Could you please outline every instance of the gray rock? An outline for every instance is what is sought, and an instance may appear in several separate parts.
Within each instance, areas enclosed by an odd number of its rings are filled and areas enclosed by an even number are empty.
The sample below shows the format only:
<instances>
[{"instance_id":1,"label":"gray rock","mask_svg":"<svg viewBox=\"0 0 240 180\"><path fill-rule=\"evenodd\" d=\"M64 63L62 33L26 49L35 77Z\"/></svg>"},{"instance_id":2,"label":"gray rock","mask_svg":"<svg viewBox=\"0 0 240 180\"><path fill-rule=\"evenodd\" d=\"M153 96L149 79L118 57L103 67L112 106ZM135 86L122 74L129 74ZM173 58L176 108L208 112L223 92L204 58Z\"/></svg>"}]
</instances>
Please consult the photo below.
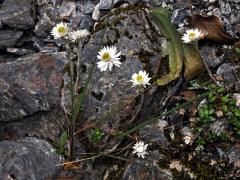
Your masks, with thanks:
<instances>
[{"instance_id":1,"label":"gray rock","mask_svg":"<svg viewBox=\"0 0 240 180\"><path fill-rule=\"evenodd\" d=\"M200 53L201 55L204 59L206 63L207 63L209 67L213 67L214 68L218 66L222 63L223 63L224 59L223 57L225 56L223 55L219 57L218 57L216 53L217 49L213 47L204 46L201 50L200 48Z\"/></svg>"},{"instance_id":2,"label":"gray rock","mask_svg":"<svg viewBox=\"0 0 240 180\"><path fill-rule=\"evenodd\" d=\"M82 0L77 2L77 8L82 12L80 13L87 14L91 15L93 13L94 9L95 6L91 0Z\"/></svg>"},{"instance_id":3,"label":"gray rock","mask_svg":"<svg viewBox=\"0 0 240 180\"><path fill-rule=\"evenodd\" d=\"M47 38L50 34L51 29L53 28L52 21L45 13L44 16L40 18L35 27L34 31L35 33L38 37Z\"/></svg>"},{"instance_id":4,"label":"gray rock","mask_svg":"<svg viewBox=\"0 0 240 180\"><path fill-rule=\"evenodd\" d=\"M60 17L63 17L76 16L76 7L77 7L75 2L74 1L64 0L63 0L61 4L58 8L58 10Z\"/></svg>"},{"instance_id":5,"label":"gray rock","mask_svg":"<svg viewBox=\"0 0 240 180\"><path fill-rule=\"evenodd\" d=\"M57 104L59 101L59 96L61 83L63 74L63 69L66 62L67 64L66 53L58 53L44 54L38 53L40 54L34 54L24 58L20 58L13 62L0 64L0 72L1 76L0 78L11 85L16 84L24 88L29 89L36 93L39 93L45 97L50 104Z\"/></svg>"},{"instance_id":6,"label":"gray rock","mask_svg":"<svg viewBox=\"0 0 240 180\"><path fill-rule=\"evenodd\" d=\"M20 38L22 36L23 32L19 31L5 30L0 30L0 49L4 49L10 47L14 47L14 46Z\"/></svg>"},{"instance_id":7,"label":"gray rock","mask_svg":"<svg viewBox=\"0 0 240 180\"><path fill-rule=\"evenodd\" d=\"M4 26L5 25L11 27L22 29L26 29L34 27L34 17L32 13L31 15L32 8L31 10L31 5L29 0L20 0L22 1L16 0L5 0L1 7L0 8L0 20Z\"/></svg>"},{"instance_id":8,"label":"gray rock","mask_svg":"<svg viewBox=\"0 0 240 180\"><path fill-rule=\"evenodd\" d=\"M27 55L35 53L35 51L29 49L17 48L7 48L6 51L13 54L22 56L23 55Z\"/></svg>"},{"instance_id":9,"label":"gray rock","mask_svg":"<svg viewBox=\"0 0 240 180\"><path fill-rule=\"evenodd\" d=\"M222 0L218 3L220 4L220 9L222 13L222 14L227 15L229 15L231 12L231 7L229 3Z\"/></svg>"},{"instance_id":10,"label":"gray rock","mask_svg":"<svg viewBox=\"0 0 240 180\"><path fill-rule=\"evenodd\" d=\"M142 138L145 142L151 143L149 142L154 143L155 143L161 147L164 148L168 148L166 147L170 144L169 142L164 134L164 130L162 129L161 129L155 125L156 126L147 126L143 128L142 127L139 131L140 138L141 136Z\"/></svg>"},{"instance_id":11,"label":"gray rock","mask_svg":"<svg viewBox=\"0 0 240 180\"><path fill-rule=\"evenodd\" d=\"M5 180L11 178L22 180L30 179L33 180L43 180L49 178L53 178L59 173L60 167L55 166L63 161L63 158L59 155L57 155L54 149L49 143L44 140L39 139L35 138L26 138L16 141L4 141L0 142L0 151L1 155L0 160L0 179Z\"/></svg>"},{"instance_id":12,"label":"gray rock","mask_svg":"<svg viewBox=\"0 0 240 180\"><path fill-rule=\"evenodd\" d=\"M94 23L92 17L89 15L84 15L80 23L79 28L82 29L86 29L90 30L90 29L93 25Z\"/></svg>"},{"instance_id":13,"label":"gray rock","mask_svg":"<svg viewBox=\"0 0 240 180\"><path fill-rule=\"evenodd\" d=\"M161 35L153 31L153 27L146 17L147 15L144 9L139 8L139 10L116 11L110 18L110 20L106 19L100 22L98 26L95 27L95 32L92 37L83 49L82 52L80 68L80 89L82 88L88 75L92 65L97 63L95 58L99 50L99 46L104 32L104 27L107 27L105 35L103 39L103 46L108 45L114 45L122 54L121 58L122 64L120 67L114 67L112 71L102 72L97 68L94 72L89 88L90 89L85 97L84 108L84 116L88 119L95 120L103 118L108 114L110 114L106 120L98 126L99 128L104 130L109 129L118 129L121 122L126 122L126 119L131 119L139 104L139 93L137 90L129 81L134 73L148 67L147 71L151 74L156 73L158 63L161 55L159 50L159 44L161 44ZM168 87L162 89L153 89L146 94L144 106L141 111L139 117L142 121L151 116L159 112L167 95L173 88L169 86L170 90ZM163 64L161 73L164 73L165 68ZM157 93L153 96L151 95L158 90L162 93ZM120 110L116 112L115 108L120 108ZM102 141L107 141L107 138ZM66 105L68 103L61 103ZM137 100L134 99L138 96ZM129 125L123 125L126 127ZM109 112L114 111L114 113ZM104 145L104 143L99 144Z\"/></svg>"},{"instance_id":14,"label":"gray rock","mask_svg":"<svg viewBox=\"0 0 240 180\"><path fill-rule=\"evenodd\" d=\"M158 165L153 161L139 160L137 160L132 163L128 165L124 172L122 179L123 180L139 180L143 179L154 180L156 179L161 180L169 180L173 179L172 174L169 170L166 170L160 169Z\"/></svg>"},{"instance_id":15,"label":"gray rock","mask_svg":"<svg viewBox=\"0 0 240 180\"><path fill-rule=\"evenodd\" d=\"M121 1L122 0L100 0L100 4L99 9L102 10L108 10L112 8L110 7L114 7L117 3Z\"/></svg>"},{"instance_id":16,"label":"gray rock","mask_svg":"<svg viewBox=\"0 0 240 180\"><path fill-rule=\"evenodd\" d=\"M228 17L230 23L233 24L240 23L240 15L239 10L240 12L240 7L238 5L234 5L233 7L232 5L232 10L230 15L229 18Z\"/></svg>"},{"instance_id":17,"label":"gray rock","mask_svg":"<svg viewBox=\"0 0 240 180\"><path fill-rule=\"evenodd\" d=\"M178 24L183 23L186 18L187 18L188 14L186 10L187 9L178 9L174 11L172 16L171 18L172 22L176 25L180 25Z\"/></svg>"},{"instance_id":18,"label":"gray rock","mask_svg":"<svg viewBox=\"0 0 240 180\"><path fill-rule=\"evenodd\" d=\"M24 117L29 116L36 112L41 111L49 111L50 109L48 102L42 97L38 94L34 92L29 89L22 88L16 85L11 86L7 91L5 89L2 93L0 90L0 108L1 106L0 112L1 116L0 117L0 121L11 121L23 118Z\"/></svg>"},{"instance_id":19,"label":"gray rock","mask_svg":"<svg viewBox=\"0 0 240 180\"><path fill-rule=\"evenodd\" d=\"M92 18L93 20L98 21L100 18L100 8L99 10L100 4L97 4L94 9L94 10L92 14Z\"/></svg>"},{"instance_id":20,"label":"gray rock","mask_svg":"<svg viewBox=\"0 0 240 180\"><path fill-rule=\"evenodd\" d=\"M135 4L141 1L142 0L125 0L125 2L126 2L133 5L134 4Z\"/></svg>"},{"instance_id":21,"label":"gray rock","mask_svg":"<svg viewBox=\"0 0 240 180\"><path fill-rule=\"evenodd\" d=\"M236 168L240 167L239 166L240 160L240 148L236 145L232 147L231 147L227 153L226 151L226 155L229 160L229 163L233 163Z\"/></svg>"},{"instance_id":22,"label":"gray rock","mask_svg":"<svg viewBox=\"0 0 240 180\"><path fill-rule=\"evenodd\" d=\"M14 122L9 123L5 123L4 127L0 129L0 136L4 137L9 133L13 139L28 136L32 136L43 137L49 139L54 139L58 136L60 129L58 123L64 120L63 112L60 108L60 97L62 78L64 71L64 66L67 61L66 57L66 53L62 53L58 52L59 53L40 54L42 53L32 55L24 58L20 58L12 62L0 64L0 73L1 75L0 80L5 88L1 92L1 121L9 122L14 120Z\"/></svg>"},{"instance_id":23,"label":"gray rock","mask_svg":"<svg viewBox=\"0 0 240 180\"><path fill-rule=\"evenodd\" d=\"M240 79L238 75L240 72L240 66L238 65L236 65L232 63L224 63L226 64L222 64L218 69L216 74L221 75L223 77L224 81L222 83L226 86L234 88L238 91L240 90Z\"/></svg>"}]
</instances>

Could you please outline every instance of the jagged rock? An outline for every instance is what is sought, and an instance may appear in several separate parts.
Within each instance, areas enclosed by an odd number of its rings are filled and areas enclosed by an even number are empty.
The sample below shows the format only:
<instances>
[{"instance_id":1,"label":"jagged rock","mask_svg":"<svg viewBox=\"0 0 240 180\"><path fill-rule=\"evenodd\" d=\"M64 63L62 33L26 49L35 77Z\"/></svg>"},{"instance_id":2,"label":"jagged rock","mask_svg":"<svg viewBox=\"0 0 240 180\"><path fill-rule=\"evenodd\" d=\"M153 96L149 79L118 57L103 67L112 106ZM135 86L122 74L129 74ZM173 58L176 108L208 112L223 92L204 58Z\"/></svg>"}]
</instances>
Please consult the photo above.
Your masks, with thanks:
<instances>
[{"instance_id":1,"label":"jagged rock","mask_svg":"<svg viewBox=\"0 0 240 180\"><path fill-rule=\"evenodd\" d=\"M21 29L25 29L32 28L34 25L34 17L32 13L31 15L32 8L31 10L31 5L29 0L20 0L22 1L16 0L5 0L1 7L0 8L0 21L1 21L3 25L7 26Z\"/></svg>"},{"instance_id":2,"label":"jagged rock","mask_svg":"<svg viewBox=\"0 0 240 180\"><path fill-rule=\"evenodd\" d=\"M97 68L93 73L93 76L88 89L90 89L85 97L83 118L85 118L97 121L99 119L104 118L109 113L108 118L102 123L98 127L104 130L109 129L118 129L122 121L123 122L127 123L131 118L138 107L140 99L139 98L140 93L137 90L129 81L134 73L139 71L145 69L152 75L157 72L157 65L159 62L161 55L158 50L161 43L161 35L153 31L153 27L146 17L148 14L143 8L136 9L134 6L134 10L122 9L111 16L109 21L105 18L96 28L96 32L95 33L83 49L82 52L80 68L80 89L82 89L88 76L91 66L97 62L96 58L104 31L104 27L107 27L104 39L103 40L103 45L112 45L116 46L118 50L122 52L121 60L123 64L119 67L114 67L112 71L102 72ZM148 117L158 113L162 106L165 99L172 90L172 86L168 86L161 89L153 89L146 94L144 104L139 117L143 121ZM162 65L161 73L166 73L166 66ZM70 93L64 92L62 93L67 96ZM103 142L107 141L107 138L103 138ZM65 92L70 88L64 88ZM62 103L67 107L67 101L66 103ZM123 127L128 127L128 125L124 125ZM98 143L103 146L104 143ZM157 93L157 91L161 91L161 93ZM119 108L116 113L116 108Z\"/></svg>"},{"instance_id":3,"label":"jagged rock","mask_svg":"<svg viewBox=\"0 0 240 180\"><path fill-rule=\"evenodd\" d=\"M48 111L50 110L49 103L40 95L34 92L29 89L22 88L17 85L13 85L6 91L5 89L2 93L0 90L0 108L1 106L0 113L0 121L13 121L19 119L21 119L26 116L29 116L36 112L41 111Z\"/></svg>"},{"instance_id":4,"label":"jagged rock","mask_svg":"<svg viewBox=\"0 0 240 180\"><path fill-rule=\"evenodd\" d=\"M152 180L156 179L161 180L169 180L173 179L171 171L167 170L164 170L160 168L159 167L154 161L141 160L137 160L132 163L128 165L124 172L122 179L123 180L136 180L147 179Z\"/></svg>"},{"instance_id":5,"label":"jagged rock","mask_svg":"<svg viewBox=\"0 0 240 180\"><path fill-rule=\"evenodd\" d=\"M14 46L20 38L22 36L23 32L19 31L7 30L0 30L0 49L4 49L10 47L14 47Z\"/></svg>"},{"instance_id":6,"label":"jagged rock","mask_svg":"<svg viewBox=\"0 0 240 180\"><path fill-rule=\"evenodd\" d=\"M7 82L11 85L16 84L24 88L28 88L35 92L40 94L45 97L50 104L57 104L59 101L59 97L60 89L62 78L64 65L67 63L66 54L64 53L56 53L44 54L38 53L40 54L34 54L24 58L20 58L13 62L0 64L0 72L1 76L0 78Z\"/></svg>"},{"instance_id":7,"label":"jagged rock","mask_svg":"<svg viewBox=\"0 0 240 180\"><path fill-rule=\"evenodd\" d=\"M46 38L50 35L50 32L53 26L52 24L53 24L51 19L45 14L44 15L41 19L40 18L36 25L34 30L35 34L39 37Z\"/></svg>"},{"instance_id":8,"label":"jagged rock","mask_svg":"<svg viewBox=\"0 0 240 180\"><path fill-rule=\"evenodd\" d=\"M4 141L0 142L0 154L1 152L0 161L0 179L4 180L11 179L16 179L20 180L33 179L43 180L49 178L55 177L59 172L60 168L55 165L62 163L63 159L60 155L58 155L50 144L44 140L39 139L35 138L26 138L16 141Z\"/></svg>"},{"instance_id":9,"label":"jagged rock","mask_svg":"<svg viewBox=\"0 0 240 180\"><path fill-rule=\"evenodd\" d=\"M66 53L59 53L40 54L34 54L24 58L20 58L12 62L0 64L0 75L1 73L0 82L4 88L0 91L1 105L0 121L8 122L13 121L15 122L5 124L0 130L1 137L4 137L8 133L13 139L28 136L33 136L42 137L50 139L54 139L59 134L60 130L57 122L61 121L64 117L63 112L60 108L60 94L63 74L65 63L67 62Z\"/></svg>"}]
</instances>

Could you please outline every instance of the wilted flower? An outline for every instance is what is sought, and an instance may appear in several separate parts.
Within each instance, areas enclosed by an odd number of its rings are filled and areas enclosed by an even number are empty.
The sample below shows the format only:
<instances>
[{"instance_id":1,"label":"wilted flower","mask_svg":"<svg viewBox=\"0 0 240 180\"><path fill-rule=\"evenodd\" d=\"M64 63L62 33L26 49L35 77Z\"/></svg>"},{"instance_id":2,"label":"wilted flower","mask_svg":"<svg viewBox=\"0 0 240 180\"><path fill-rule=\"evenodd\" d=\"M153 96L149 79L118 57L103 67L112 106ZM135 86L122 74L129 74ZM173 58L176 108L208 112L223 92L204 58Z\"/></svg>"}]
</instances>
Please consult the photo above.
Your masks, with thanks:
<instances>
[{"instance_id":1,"label":"wilted flower","mask_svg":"<svg viewBox=\"0 0 240 180\"><path fill-rule=\"evenodd\" d=\"M148 154L146 151L148 144L144 144L144 142L142 141L138 141L140 142L136 142L133 147L134 151L134 152L132 153L137 154L138 157L140 157L144 158L145 155Z\"/></svg>"},{"instance_id":2,"label":"wilted flower","mask_svg":"<svg viewBox=\"0 0 240 180\"><path fill-rule=\"evenodd\" d=\"M119 66L121 65L120 58L121 52L117 52L117 48L114 46L112 46L110 47L107 46L105 47L99 51L98 55L97 56L98 59L101 60L101 61L97 63L98 67L100 70L101 71L106 71L108 68L111 72L113 65L120 67Z\"/></svg>"},{"instance_id":3,"label":"wilted flower","mask_svg":"<svg viewBox=\"0 0 240 180\"><path fill-rule=\"evenodd\" d=\"M134 73L132 76L132 80L129 81L133 82L133 86L142 85L145 87L147 86L145 85L150 85L149 81L150 81L151 78L149 78L147 73L145 72L147 71L139 71L138 73Z\"/></svg>"},{"instance_id":4,"label":"wilted flower","mask_svg":"<svg viewBox=\"0 0 240 180\"><path fill-rule=\"evenodd\" d=\"M89 34L90 36L90 32L88 30L84 29L83 30L79 30L75 31L69 33L69 37L72 42L74 42L78 40L86 38Z\"/></svg>"},{"instance_id":5,"label":"wilted flower","mask_svg":"<svg viewBox=\"0 0 240 180\"><path fill-rule=\"evenodd\" d=\"M182 39L184 43L189 43L196 40L200 39L201 35L202 37L202 32L197 29L193 30L195 29L189 29L191 30L187 30L186 32L181 39Z\"/></svg>"},{"instance_id":6,"label":"wilted flower","mask_svg":"<svg viewBox=\"0 0 240 180\"><path fill-rule=\"evenodd\" d=\"M62 23L57 24L52 30L51 33L54 37L54 39L58 39L67 35L68 33L68 27L66 23L61 22Z\"/></svg>"}]
</instances>

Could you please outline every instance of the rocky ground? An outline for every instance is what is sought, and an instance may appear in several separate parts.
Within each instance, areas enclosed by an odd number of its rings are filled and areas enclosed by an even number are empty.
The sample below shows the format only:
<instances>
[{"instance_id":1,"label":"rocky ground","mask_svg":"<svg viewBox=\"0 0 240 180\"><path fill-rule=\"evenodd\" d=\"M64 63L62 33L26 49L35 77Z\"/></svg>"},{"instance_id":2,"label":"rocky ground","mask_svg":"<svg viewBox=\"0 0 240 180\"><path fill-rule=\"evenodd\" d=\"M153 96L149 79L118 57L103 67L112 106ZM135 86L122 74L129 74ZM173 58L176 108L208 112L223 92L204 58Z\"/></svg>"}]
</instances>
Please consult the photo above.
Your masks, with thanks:
<instances>
[{"instance_id":1,"label":"rocky ground","mask_svg":"<svg viewBox=\"0 0 240 180\"><path fill-rule=\"evenodd\" d=\"M204 179L235 178L239 177L240 155L239 135L235 131L240 126L238 121L240 117L230 126L225 116L217 116L206 131L208 135L214 132L212 136L208 137L201 131L194 140L190 131L192 127L190 119L194 119L190 109L183 109L159 120L157 124L146 126L122 141L113 139L113 132L123 132L157 114L179 102L179 92L189 90L193 83L187 84L180 80L175 81L164 87L153 87L145 95L144 102L141 102L140 93L126 81L126 76L129 80L133 73L142 69L146 70L152 75L159 73L164 74L168 69L167 64L161 61L162 67L159 71L160 60L162 56L159 47L162 42L162 37L156 30L151 22L147 8L163 6L170 9L172 22L181 33L190 27L186 20L190 14L189 5L186 0L114 0L112 8L112 0L0 0L0 155L0 179L32 180L49 179L166 179ZM99 48L104 33L103 44L117 46L122 52L121 60L124 65L110 73L94 72L84 103L84 107L79 127L83 124L96 121L101 117L107 118L103 122L94 127L104 133L102 138L93 142L87 138L92 131L87 130L76 136L75 149L76 159L88 158L85 153L106 152L119 152L121 159L106 157L100 157L67 166L55 166L64 162L68 158L63 152L59 153L57 144L66 124L66 114L70 112L69 108L71 99L67 75L69 63L69 56L62 40L54 40L50 33L53 27L61 21L67 22L72 29L88 29L92 35L87 39L81 51L81 64L77 70L80 74L79 92L82 89ZM220 84L224 85L233 95L240 92L240 56L235 47L208 41L199 43L199 51ZM215 15L221 18L226 31L236 38L240 36L240 0L193 0L192 4L194 12L209 15ZM138 158L131 153L133 144L137 137L149 144L148 155L145 159ZM209 78L207 72L197 79L202 82ZM184 142L184 137L190 137L189 143ZM139 107L143 108L133 117ZM108 111L115 111L109 115L105 117ZM190 93L201 93L202 89ZM105 17L110 11L110 19Z\"/></svg>"}]
</instances>

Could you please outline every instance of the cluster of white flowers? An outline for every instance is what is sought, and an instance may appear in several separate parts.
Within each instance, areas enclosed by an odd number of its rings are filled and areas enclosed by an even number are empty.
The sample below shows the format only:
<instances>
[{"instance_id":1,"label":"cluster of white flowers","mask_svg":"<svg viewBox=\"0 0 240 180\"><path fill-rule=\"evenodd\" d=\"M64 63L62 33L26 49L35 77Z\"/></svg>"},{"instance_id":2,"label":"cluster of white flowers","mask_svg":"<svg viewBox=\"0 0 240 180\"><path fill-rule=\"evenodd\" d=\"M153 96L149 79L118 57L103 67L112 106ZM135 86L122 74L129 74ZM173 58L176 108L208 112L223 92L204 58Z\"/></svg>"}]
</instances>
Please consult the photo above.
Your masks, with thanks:
<instances>
[{"instance_id":1,"label":"cluster of white flowers","mask_svg":"<svg viewBox=\"0 0 240 180\"><path fill-rule=\"evenodd\" d=\"M186 32L181 39L182 39L184 43L189 43L193 41L199 40L203 35L203 34L200 30L196 29L189 29L191 30L187 30Z\"/></svg>"},{"instance_id":2,"label":"cluster of white flowers","mask_svg":"<svg viewBox=\"0 0 240 180\"><path fill-rule=\"evenodd\" d=\"M105 71L108 69L111 71L114 65L118 67L122 64L120 61L121 52L118 52L116 47L114 46L106 46L99 51L97 57L100 61L97 64L100 71ZM132 79L129 81L133 83L133 86L141 86L146 87L146 85L150 85L149 81L150 81L151 77L150 79L148 75L146 72L147 71L139 71L138 73L134 73L132 76Z\"/></svg>"},{"instance_id":3,"label":"cluster of white flowers","mask_svg":"<svg viewBox=\"0 0 240 180\"><path fill-rule=\"evenodd\" d=\"M71 31L70 33L69 27L68 29L67 23L60 22L62 23L58 23L55 27L54 26L51 32L51 35L55 38L53 39L57 39L64 38L69 39L72 41L70 42L75 42L79 40L85 39L86 37L90 35L89 31L85 29L81 30Z\"/></svg>"}]
</instances>

